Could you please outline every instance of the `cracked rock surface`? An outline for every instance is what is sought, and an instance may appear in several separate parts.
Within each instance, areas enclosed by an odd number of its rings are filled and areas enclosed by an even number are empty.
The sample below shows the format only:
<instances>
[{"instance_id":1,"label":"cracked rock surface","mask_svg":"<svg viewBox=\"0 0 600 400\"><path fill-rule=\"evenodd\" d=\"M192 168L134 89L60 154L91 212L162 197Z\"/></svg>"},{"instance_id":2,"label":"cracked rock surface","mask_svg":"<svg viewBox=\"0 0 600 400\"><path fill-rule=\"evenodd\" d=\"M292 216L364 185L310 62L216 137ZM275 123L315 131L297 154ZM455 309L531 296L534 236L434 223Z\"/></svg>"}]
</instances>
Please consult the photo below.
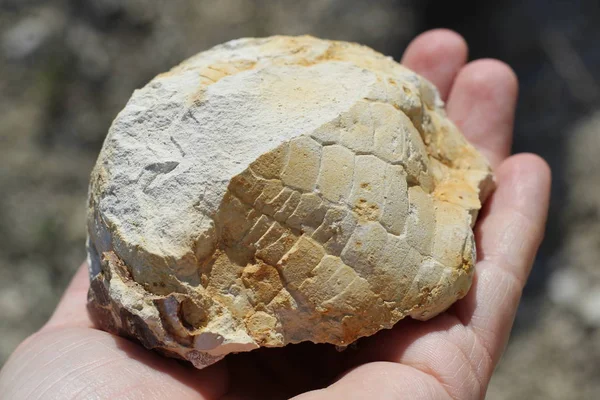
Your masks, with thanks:
<instances>
[{"instance_id":1,"label":"cracked rock surface","mask_svg":"<svg viewBox=\"0 0 600 400\"><path fill-rule=\"evenodd\" d=\"M136 92L112 125L92 175L89 194L88 249L92 282L88 306L98 326L106 330L133 338L165 355L190 360L198 369L215 362L227 354L306 341L344 346L394 324L405 316L425 320L439 314L469 291L476 256L472 228L483 201L494 185L487 161L466 140L446 116L438 92L429 82L385 56L361 45L302 37L275 37L260 39L239 39L196 55Z\"/></svg>"}]
</instances>

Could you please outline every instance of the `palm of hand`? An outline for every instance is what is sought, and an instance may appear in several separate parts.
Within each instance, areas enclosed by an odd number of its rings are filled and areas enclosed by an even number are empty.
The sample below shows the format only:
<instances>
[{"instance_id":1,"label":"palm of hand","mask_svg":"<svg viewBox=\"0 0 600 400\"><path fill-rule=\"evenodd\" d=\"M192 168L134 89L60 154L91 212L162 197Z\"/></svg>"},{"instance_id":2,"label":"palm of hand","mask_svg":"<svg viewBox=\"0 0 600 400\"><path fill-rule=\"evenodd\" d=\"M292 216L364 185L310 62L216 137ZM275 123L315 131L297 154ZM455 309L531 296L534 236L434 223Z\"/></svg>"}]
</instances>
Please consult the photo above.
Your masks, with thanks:
<instances>
[{"instance_id":1,"label":"palm of hand","mask_svg":"<svg viewBox=\"0 0 600 400\"><path fill-rule=\"evenodd\" d=\"M509 68L497 61L483 60L465 65L467 48L462 39L449 31L432 31L419 36L407 49L403 63L436 84L447 103L448 114L462 129L467 138L487 156L495 170L498 188L484 209L476 228L479 257L473 286L468 295L443 314L426 323L403 320L392 329L359 341L355 348L339 353L330 346L302 344L279 349L262 349L249 353L230 356L224 361L200 371L148 351L129 341L95 329L84 308L88 285L87 272L84 267L78 272L52 318L44 328L21 344L0 373L0 392L12 399L37 398L83 399L88 398L264 399L297 396L297 400L344 399L472 399L483 398L489 379L506 343L520 296L542 236L547 211L550 180L549 170L542 160L532 155L509 156L518 83Z\"/></svg>"}]
</instances>

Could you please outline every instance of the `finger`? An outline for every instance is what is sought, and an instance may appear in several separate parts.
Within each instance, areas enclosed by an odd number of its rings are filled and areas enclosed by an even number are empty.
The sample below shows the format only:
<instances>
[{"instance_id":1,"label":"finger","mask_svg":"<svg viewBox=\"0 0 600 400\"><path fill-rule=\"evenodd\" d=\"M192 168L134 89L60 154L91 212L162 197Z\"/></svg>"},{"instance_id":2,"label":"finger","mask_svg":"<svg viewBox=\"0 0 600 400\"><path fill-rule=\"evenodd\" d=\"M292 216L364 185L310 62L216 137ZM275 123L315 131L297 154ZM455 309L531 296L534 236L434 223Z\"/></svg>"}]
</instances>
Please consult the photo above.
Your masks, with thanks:
<instances>
[{"instance_id":1,"label":"finger","mask_svg":"<svg viewBox=\"0 0 600 400\"><path fill-rule=\"evenodd\" d=\"M450 30L442 29L436 29L424 33L420 35L411 42L407 48L402 59L402 64L421 75L433 83L438 89L443 100L447 99L449 93L456 75L466 62L468 53L468 48L464 39L458 34Z\"/></svg>"},{"instance_id":2,"label":"finger","mask_svg":"<svg viewBox=\"0 0 600 400\"><path fill-rule=\"evenodd\" d=\"M497 60L485 59L472 62L461 69L457 76L450 93L447 105L447 112L449 116L461 129L463 133L472 144L485 154L493 167L498 166L510 153L516 104L518 93L518 81L516 75L509 66Z\"/></svg>"},{"instance_id":3,"label":"finger","mask_svg":"<svg viewBox=\"0 0 600 400\"><path fill-rule=\"evenodd\" d=\"M537 156L529 154L520 154L507 159L497 170L498 187L487 206L475 232L478 242L479 260L476 267L476 278L473 287L465 299L456 304L455 311L464 324L473 330L489 353L494 364L498 361L508 339L522 291L530 272L536 254L543 237L549 202L551 179L550 169L545 162Z\"/></svg>"},{"instance_id":4,"label":"finger","mask_svg":"<svg viewBox=\"0 0 600 400\"><path fill-rule=\"evenodd\" d=\"M405 365L386 362L376 362L363 365L351 371L335 383L327 388L306 393L293 398L293 400L311 400L344 399L350 400L369 399L391 400L404 399L452 399L440 383L432 376Z\"/></svg>"},{"instance_id":5,"label":"finger","mask_svg":"<svg viewBox=\"0 0 600 400\"><path fill-rule=\"evenodd\" d=\"M79 268L62 297L54 313L43 329L47 329L60 326L67 327L93 327L94 325L88 314L86 305L87 301L87 293L90 286L87 263L83 263Z\"/></svg>"},{"instance_id":6,"label":"finger","mask_svg":"<svg viewBox=\"0 0 600 400\"><path fill-rule=\"evenodd\" d=\"M425 323L407 318L396 324L393 329L378 332L377 335L361 340L356 353L349 357L350 366L361 365L375 361L385 361L405 365L433 378L452 399L482 398L493 368L484 348L478 345L476 335L461 323L457 317L444 313Z\"/></svg>"}]
</instances>

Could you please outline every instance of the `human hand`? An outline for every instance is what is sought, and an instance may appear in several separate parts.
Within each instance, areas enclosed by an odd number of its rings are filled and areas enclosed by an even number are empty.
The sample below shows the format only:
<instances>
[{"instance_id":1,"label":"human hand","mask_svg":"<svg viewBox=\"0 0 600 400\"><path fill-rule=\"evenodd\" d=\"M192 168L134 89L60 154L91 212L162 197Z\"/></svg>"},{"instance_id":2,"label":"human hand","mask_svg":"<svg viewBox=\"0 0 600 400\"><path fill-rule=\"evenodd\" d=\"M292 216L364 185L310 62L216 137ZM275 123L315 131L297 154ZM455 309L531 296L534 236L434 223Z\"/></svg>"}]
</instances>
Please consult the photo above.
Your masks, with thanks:
<instances>
[{"instance_id":1,"label":"human hand","mask_svg":"<svg viewBox=\"0 0 600 400\"><path fill-rule=\"evenodd\" d=\"M175 360L165 358L125 339L95 329L86 311L86 295L89 284L86 266L79 270L50 320L43 328L20 345L0 372L0 397L10 399L119 399L260 399L283 398L298 395L297 400L346 399L483 399L492 373L506 344L521 294L543 234L549 199L550 173L544 161L533 155L509 156L518 86L514 72L497 60L480 60L465 65L468 50L462 38L449 31L438 30L425 33L414 40L405 53L402 63L435 83L447 105L447 112L471 142L490 160L497 178L497 189L486 205L476 226L478 257L473 285L469 293L446 312L427 322L405 319L391 329L358 341L357 346L340 353L328 345L300 344L278 349L261 349L248 353L227 356L225 360L200 371Z\"/></svg>"}]
</instances>

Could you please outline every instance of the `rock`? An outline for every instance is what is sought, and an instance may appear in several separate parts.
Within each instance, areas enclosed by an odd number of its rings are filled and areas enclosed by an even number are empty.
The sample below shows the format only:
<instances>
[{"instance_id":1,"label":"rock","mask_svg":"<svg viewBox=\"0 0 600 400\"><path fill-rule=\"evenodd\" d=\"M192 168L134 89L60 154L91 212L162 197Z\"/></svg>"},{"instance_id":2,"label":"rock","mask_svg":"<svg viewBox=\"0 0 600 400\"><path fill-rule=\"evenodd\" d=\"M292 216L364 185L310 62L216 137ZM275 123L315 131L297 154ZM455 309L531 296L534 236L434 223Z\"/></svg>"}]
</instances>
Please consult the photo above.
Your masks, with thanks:
<instances>
[{"instance_id":1,"label":"rock","mask_svg":"<svg viewBox=\"0 0 600 400\"><path fill-rule=\"evenodd\" d=\"M360 45L311 38L282 36L263 39L241 39L226 43L193 57L139 89L113 123L90 180L88 223L88 247L91 281L88 306L99 328L134 338L168 356L187 359L200 369L231 353L306 341L344 346L392 325L407 316L426 321L443 311L469 291L476 256L472 228L482 202L494 185L488 164L446 117L437 91L429 82L383 55Z\"/></svg>"},{"instance_id":2,"label":"rock","mask_svg":"<svg viewBox=\"0 0 600 400\"><path fill-rule=\"evenodd\" d=\"M7 59L20 60L25 58L37 52L54 36L60 33L66 22L65 16L56 8L49 6L47 7L41 7L30 15L21 19L8 29L2 33L1 44L4 55Z\"/></svg>"},{"instance_id":3,"label":"rock","mask_svg":"<svg viewBox=\"0 0 600 400\"><path fill-rule=\"evenodd\" d=\"M548 284L548 297L556 304L565 307L576 307L577 303L578 303L585 285L585 280L581 273L574 269L556 269L550 276Z\"/></svg>"},{"instance_id":4,"label":"rock","mask_svg":"<svg viewBox=\"0 0 600 400\"><path fill-rule=\"evenodd\" d=\"M565 151L564 181L569 183L565 187L565 202L561 209L561 216L567 229L561 234L561 246L549 263L550 274L548 282L548 294L553 303L570 314L578 317L578 322L588 328L600 328L600 271L596 265L600 252L598 245L600 230L596 217L600 212L600 192L598 188L596 171L600 166L600 161L597 156L600 149L600 112L596 112L577 122L570 131Z\"/></svg>"}]
</instances>

